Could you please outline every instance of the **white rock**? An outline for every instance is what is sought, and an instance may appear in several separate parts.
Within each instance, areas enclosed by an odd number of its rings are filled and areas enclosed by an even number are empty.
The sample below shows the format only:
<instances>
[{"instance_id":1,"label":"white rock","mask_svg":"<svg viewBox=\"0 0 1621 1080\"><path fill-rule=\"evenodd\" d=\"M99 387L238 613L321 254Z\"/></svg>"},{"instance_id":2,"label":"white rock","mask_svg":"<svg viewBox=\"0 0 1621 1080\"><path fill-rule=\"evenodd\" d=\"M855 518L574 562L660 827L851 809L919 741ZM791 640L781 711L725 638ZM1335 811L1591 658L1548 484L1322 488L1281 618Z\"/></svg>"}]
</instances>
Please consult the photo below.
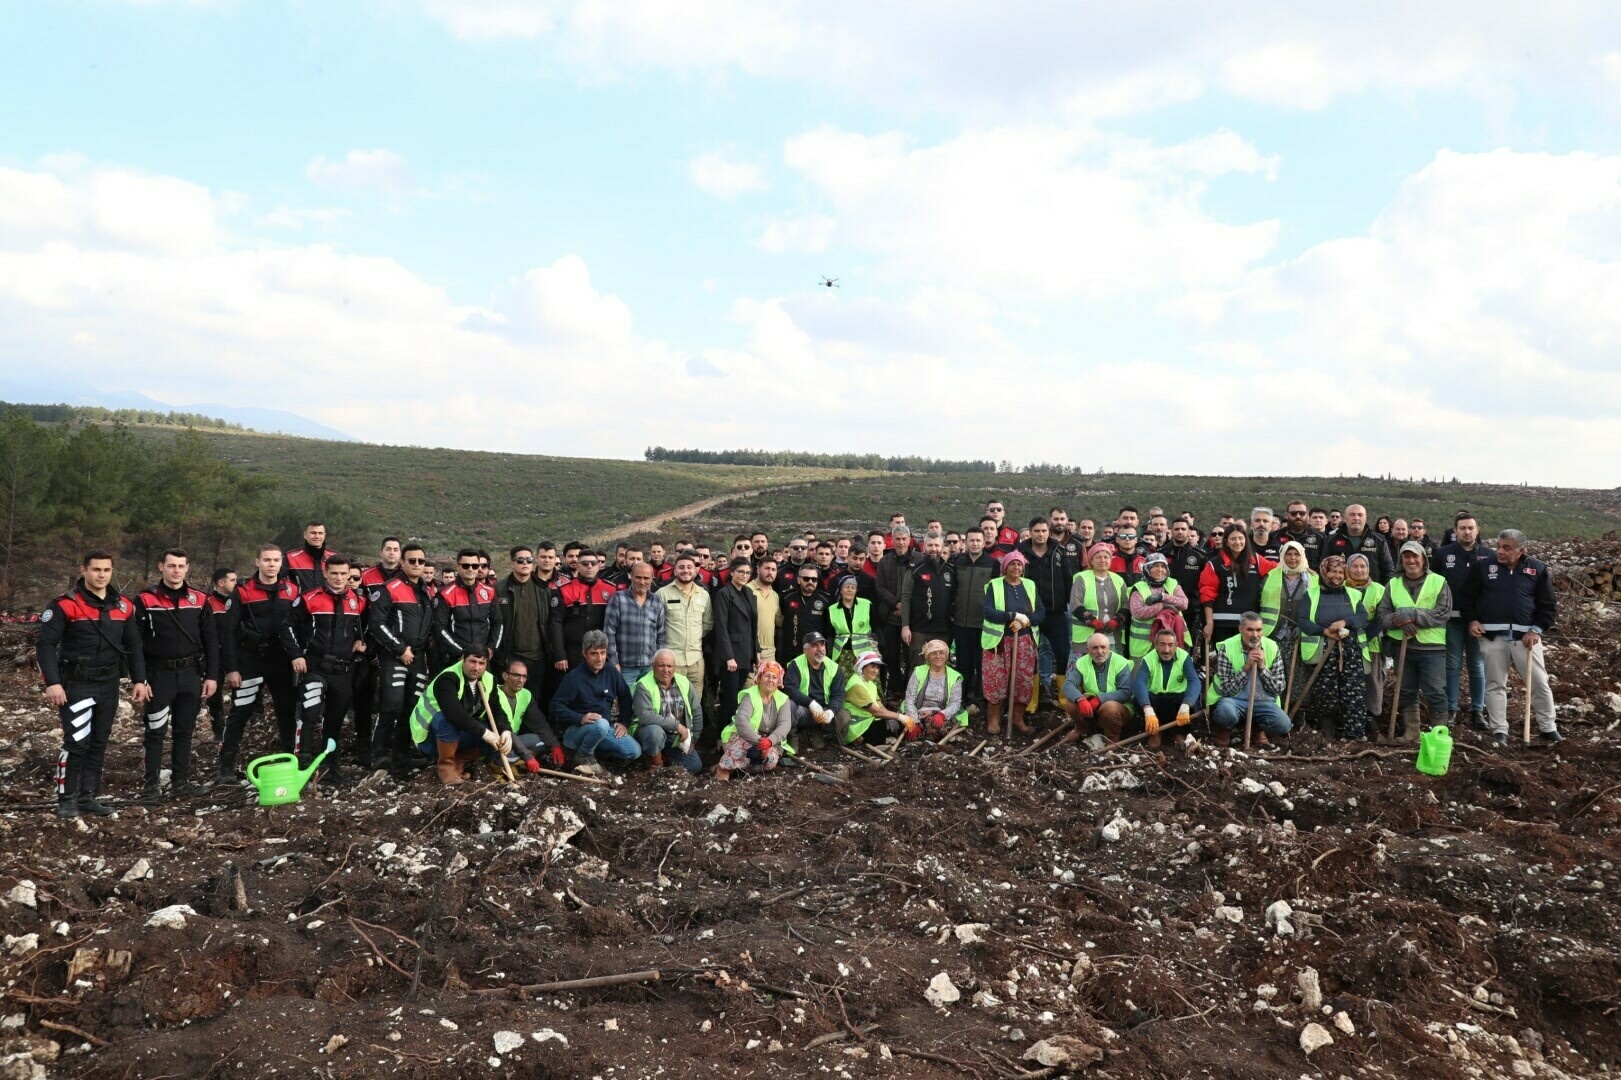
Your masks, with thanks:
<instances>
[{"instance_id":1,"label":"white rock","mask_svg":"<svg viewBox=\"0 0 1621 1080\"><path fill-rule=\"evenodd\" d=\"M1095 970L1093 962L1088 954L1083 953L1077 957L1070 974L1071 985L1079 985L1083 983L1093 975Z\"/></svg>"},{"instance_id":2,"label":"white rock","mask_svg":"<svg viewBox=\"0 0 1621 1080\"><path fill-rule=\"evenodd\" d=\"M938 1007L957 1002L962 996L946 972L938 972L930 982L925 992L925 998L932 1005Z\"/></svg>"},{"instance_id":3,"label":"white rock","mask_svg":"<svg viewBox=\"0 0 1621 1080\"><path fill-rule=\"evenodd\" d=\"M442 1017L440 1020L440 1026L448 1030L453 1031L459 1030L459 1025L448 1018Z\"/></svg>"},{"instance_id":4,"label":"white rock","mask_svg":"<svg viewBox=\"0 0 1621 1080\"><path fill-rule=\"evenodd\" d=\"M1275 796L1282 799L1287 793L1286 787L1280 782L1275 780L1270 782L1266 785L1267 789Z\"/></svg>"},{"instance_id":5,"label":"white rock","mask_svg":"<svg viewBox=\"0 0 1621 1080\"><path fill-rule=\"evenodd\" d=\"M1263 984L1256 988L1256 994L1258 998L1267 1001L1273 1000L1278 995L1278 988L1272 984Z\"/></svg>"},{"instance_id":6,"label":"white rock","mask_svg":"<svg viewBox=\"0 0 1621 1080\"><path fill-rule=\"evenodd\" d=\"M957 924L952 931L958 942L964 944L977 943L983 941L983 932L989 929L988 924L979 923Z\"/></svg>"},{"instance_id":7,"label":"white rock","mask_svg":"<svg viewBox=\"0 0 1621 1080\"><path fill-rule=\"evenodd\" d=\"M55 924L54 931L57 935L65 937L69 936L71 930L69 922L62 921Z\"/></svg>"},{"instance_id":8,"label":"white rock","mask_svg":"<svg viewBox=\"0 0 1621 1080\"><path fill-rule=\"evenodd\" d=\"M531 1038L538 1043L544 1043L550 1041L556 1041L566 1048L569 1044L568 1040L564 1035L550 1028L546 1028L539 1031L531 1033Z\"/></svg>"},{"instance_id":9,"label":"white rock","mask_svg":"<svg viewBox=\"0 0 1621 1080\"><path fill-rule=\"evenodd\" d=\"M1334 1014L1332 1021L1335 1027L1344 1034L1349 1035L1355 1035L1355 1026L1345 1011L1341 1010Z\"/></svg>"},{"instance_id":10,"label":"white rock","mask_svg":"<svg viewBox=\"0 0 1621 1080\"><path fill-rule=\"evenodd\" d=\"M393 857L398 849L396 842L389 841L380 845L378 849L378 855L385 859Z\"/></svg>"},{"instance_id":11,"label":"white rock","mask_svg":"<svg viewBox=\"0 0 1621 1080\"><path fill-rule=\"evenodd\" d=\"M1232 838L1236 838L1242 836L1244 830L1243 826L1237 823L1230 823L1222 828L1222 835Z\"/></svg>"},{"instance_id":12,"label":"white rock","mask_svg":"<svg viewBox=\"0 0 1621 1080\"><path fill-rule=\"evenodd\" d=\"M508 1030L496 1031L493 1037L493 1045L497 1054L506 1055L522 1047L525 1042L524 1036L520 1033Z\"/></svg>"},{"instance_id":13,"label":"white rock","mask_svg":"<svg viewBox=\"0 0 1621 1080\"><path fill-rule=\"evenodd\" d=\"M15 1013L7 1016L0 1020L0 1030L20 1030L26 1026L26 1015L22 1013Z\"/></svg>"},{"instance_id":14,"label":"white rock","mask_svg":"<svg viewBox=\"0 0 1621 1080\"><path fill-rule=\"evenodd\" d=\"M37 888L34 882L24 879L12 888L7 895L10 901L32 908L37 908Z\"/></svg>"},{"instance_id":15,"label":"white rock","mask_svg":"<svg viewBox=\"0 0 1621 1080\"><path fill-rule=\"evenodd\" d=\"M1239 785L1241 792L1245 794L1258 794L1266 790L1262 784L1249 777L1245 777L1240 780Z\"/></svg>"},{"instance_id":16,"label":"white rock","mask_svg":"<svg viewBox=\"0 0 1621 1080\"><path fill-rule=\"evenodd\" d=\"M732 813L730 809L723 804L717 804L709 813L705 815L705 820L713 825L726 821L730 818Z\"/></svg>"},{"instance_id":17,"label":"white rock","mask_svg":"<svg viewBox=\"0 0 1621 1080\"><path fill-rule=\"evenodd\" d=\"M1295 928L1292 922L1287 919L1280 919L1275 926L1275 934L1278 936L1292 936L1295 932Z\"/></svg>"},{"instance_id":18,"label":"white rock","mask_svg":"<svg viewBox=\"0 0 1621 1080\"><path fill-rule=\"evenodd\" d=\"M143 858L137 860L133 865L121 878L121 883L130 883L146 879L153 875L149 862Z\"/></svg>"},{"instance_id":19,"label":"white rock","mask_svg":"<svg viewBox=\"0 0 1621 1080\"><path fill-rule=\"evenodd\" d=\"M1316 969L1308 966L1297 975L1297 984L1301 993L1303 1006L1309 1010L1316 1010L1322 1006L1323 1000L1319 975Z\"/></svg>"},{"instance_id":20,"label":"white rock","mask_svg":"<svg viewBox=\"0 0 1621 1080\"><path fill-rule=\"evenodd\" d=\"M751 819L752 815L747 809L739 807L735 810L733 817L735 822L740 823L746 822Z\"/></svg>"},{"instance_id":21,"label":"white rock","mask_svg":"<svg viewBox=\"0 0 1621 1080\"><path fill-rule=\"evenodd\" d=\"M1285 901L1279 900L1268 906L1265 913L1267 925L1275 925L1282 921L1289 919L1293 912L1293 908Z\"/></svg>"},{"instance_id":22,"label":"white rock","mask_svg":"<svg viewBox=\"0 0 1621 1080\"><path fill-rule=\"evenodd\" d=\"M1100 832L1103 840L1107 842L1117 842L1121 837L1122 833L1121 822L1117 819L1103 826Z\"/></svg>"},{"instance_id":23,"label":"white rock","mask_svg":"<svg viewBox=\"0 0 1621 1080\"><path fill-rule=\"evenodd\" d=\"M37 932L18 936L4 935L4 946L11 955L22 956L33 951L38 948L39 938Z\"/></svg>"},{"instance_id":24,"label":"white rock","mask_svg":"<svg viewBox=\"0 0 1621 1080\"><path fill-rule=\"evenodd\" d=\"M341 1034L334 1034L327 1042L323 1048L322 1054L331 1054L342 1048L349 1041L347 1037Z\"/></svg>"},{"instance_id":25,"label":"white rock","mask_svg":"<svg viewBox=\"0 0 1621 1080\"><path fill-rule=\"evenodd\" d=\"M994 1008L998 1006L1002 1003L1000 998L986 990L977 991L971 1001L976 1006L983 1008Z\"/></svg>"},{"instance_id":26,"label":"white rock","mask_svg":"<svg viewBox=\"0 0 1621 1080\"><path fill-rule=\"evenodd\" d=\"M531 837L539 841L548 855L555 855L562 851L569 841L585 827L584 821L571 809L565 806L547 805L539 811L528 815L516 830L521 835Z\"/></svg>"},{"instance_id":27,"label":"white rock","mask_svg":"<svg viewBox=\"0 0 1621 1080\"><path fill-rule=\"evenodd\" d=\"M1103 1060L1104 1054L1101 1049L1072 1036L1056 1035L1037 1042L1027 1049L1023 1056L1023 1060L1035 1062L1043 1067L1054 1068L1078 1069Z\"/></svg>"},{"instance_id":28,"label":"white rock","mask_svg":"<svg viewBox=\"0 0 1621 1080\"><path fill-rule=\"evenodd\" d=\"M603 1024L603 1030L607 1032L616 1032L620 1029L617 1019L613 1018L607 1018Z\"/></svg>"},{"instance_id":29,"label":"white rock","mask_svg":"<svg viewBox=\"0 0 1621 1080\"><path fill-rule=\"evenodd\" d=\"M166 907L154 912L145 922L146 927L155 928L183 929L186 924L186 916L196 917L197 913L188 905L180 904Z\"/></svg>"},{"instance_id":30,"label":"white rock","mask_svg":"<svg viewBox=\"0 0 1621 1080\"><path fill-rule=\"evenodd\" d=\"M1243 919L1242 909L1235 906L1222 905L1217 907L1212 914L1217 921L1227 921L1235 924L1242 923Z\"/></svg>"},{"instance_id":31,"label":"white rock","mask_svg":"<svg viewBox=\"0 0 1621 1080\"><path fill-rule=\"evenodd\" d=\"M1299 1044L1302 1050L1309 1056L1316 1051L1332 1044L1334 1040L1331 1034L1321 1025L1315 1022L1307 1024L1302 1030L1299 1039Z\"/></svg>"},{"instance_id":32,"label":"white rock","mask_svg":"<svg viewBox=\"0 0 1621 1080\"><path fill-rule=\"evenodd\" d=\"M447 875L453 875L470 865L468 859L461 853L457 851L452 857L446 867L446 871Z\"/></svg>"}]
</instances>

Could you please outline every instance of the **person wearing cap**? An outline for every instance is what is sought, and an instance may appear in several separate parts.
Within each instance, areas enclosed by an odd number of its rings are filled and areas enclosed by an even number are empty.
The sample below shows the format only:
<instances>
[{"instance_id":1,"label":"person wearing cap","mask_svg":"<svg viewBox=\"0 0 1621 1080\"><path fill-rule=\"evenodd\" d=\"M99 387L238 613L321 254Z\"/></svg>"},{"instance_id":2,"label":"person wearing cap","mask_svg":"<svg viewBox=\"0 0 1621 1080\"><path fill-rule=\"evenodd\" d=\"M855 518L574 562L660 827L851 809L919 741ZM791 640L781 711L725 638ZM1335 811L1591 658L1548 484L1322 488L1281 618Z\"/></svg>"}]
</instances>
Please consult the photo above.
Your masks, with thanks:
<instances>
[{"instance_id":1,"label":"person wearing cap","mask_svg":"<svg viewBox=\"0 0 1621 1080\"><path fill-rule=\"evenodd\" d=\"M1117 647L1124 639L1123 623L1127 612L1127 584L1123 575L1111 569L1115 552L1107 543L1097 543L1087 550L1087 568L1076 574L1072 582L1069 597L1069 607L1073 616L1070 653L1072 658L1086 655L1090 637L1096 633L1104 633Z\"/></svg>"},{"instance_id":2,"label":"person wearing cap","mask_svg":"<svg viewBox=\"0 0 1621 1080\"><path fill-rule=\"evenodd\" d=\"M720 781L730 780L732 772L754 766L765 772L776 768L782 753L795 753L788 741L793 725L793 704L780 688L784 673L782 666L774 661L763 661L757 670L755 683L740 693L732 723L721 731L722 756L713 771L713 776Z\"/></svg>"},{"instance_id":3,"label":"person wearing cap","mask_svg":"<svg viewBox=\"0 0 1621 1080\"><path fill-rule=\"evenodd\" d=\"M921 647L931 638L950 636L956 581L955 568L945 560L943 534L931 530L924 535L923 560L902 578L900 587L901 637L913 665L922 663Z\"/></svg>"},{"instance_id":4,"label":"person wearing cap","mask_svg":"<svg viewBox=\"0 0 1621 1080\"><path fill-rule=\"evenodd\" d=\"M1453 606L1452 593L1443 576L1429 571L1428 556L1421 544L1407 540L1400 549L1401 573L1391 578L1377 610L1379 629L1387 635L1389 647L1397 647L1405 638L1406 648L1400 692L1401 726L1398 735L1403 742L1415 742L1419 735L1419 696L1427 702L1431 725L1450 725L1451 716L1446 707L1446 628Z\"/></svg>"},{"instance_id":5,"label":"person wearing cap","mask_svg":"<svg viewBox=\"0 0 1621 1080\"><path fill-rule=\"evenodd\" d=\"M840 578L834 601L827 611L827 619L832 634L831 651L841 672L847 677L858 674L858 659L877 648L872 629L872 613L870 601L859 596L859 578L854 574L846 574Z\"/></svg>"},{"instance_id":6,"label":"person wearing cap","mask_svg":"<svg viewBox=\"0 0 1621 1080\"><path fill-rule=\"evenodd\" d=\"M1035 691L1036 651L1039 639L1034 628L1044 620L1045 613L1034 585L1022 577L1027 559L1016 549L1004 555L1001 561L1001 575L987 583L982 603L981 664L988 711L988 732L993 735L1001 734L1001 721L1004 704L1010 705L1009 720L1014 730L1022 733L1028 730L1023 720L1024 711Z\"/></svg>"},{"instance_id":7,"label":"person wearing cap","mask_svg":"<svg viewBox=\"0 0 1621 1080\"><path fill-rule=\"evenodd\" d=\"M836 711L835 730L841 744L850 744L858 741L882 742L886 733L893 734L901 730L903 716L883 704L879 677L882 661L880 654L870 648L856 659L853 670L846 679L843 706ZM876 720L884 721L882 728L874 724Z\"/></svg>"},{"instance_id":8,"label":"person wearing cap","mask_svg":"<svg viewBox=\"0 0 1621 1080\"><path fill-rule=\"evenodd\" d=\"M921 730L935 738L943 737L949 724L968 725L969 717L965 707L962 675L948 665L949 648L944 640L936 639L926 642L921 650L924 662L916 667L908 678L902 709L902 721L910 738L915 730Z\"/></svg>"},{"instance_id":9,"label":"person wearing cap","mask_svg":"<svg viewBox=\"0 0 1621 1080\"><path fill-rule=\"evenodd\" d=\"M1127 648L1127 656L1134 661L1146 655L1153 649L1151 631L1156 620L1172 625L1181 624L1182 632L1180 636L1184 645L1192 645L1183 613L1188 609L1189 596L1170 575L1170 561L1164 553L1155 552L1144 559L1144 577L1128 589L1128 610L1131 617Z\"/></svg>"},{"instance_id":10,"label":"person wearing cap","mask_svg":"<svg viewBox=\"0 0 1621 1080\"><path fill-rule=\"evenodd\" d=\"M1150 749L1158 748L1161 741L1158 731L1161 724L1186 723L1202 691L1202 680L1197 666L1171 628L1162 627L1153 633L1153 650L1136 663L1132 680L1132 696L1143 719L1144 728L1150 732L1148 743ZM1080 735L1075 730L1065 739L1072 742Z\"/></svg>"},{"instance_id":11,"label":"person wearing cap","mask_svg":"<svg viewBox=\"0 0 1621 1080\"><path fill-rule=\"evenodd\" d=\"M1063 708L1067 717L1074 721L1074 727L1066 741L1071 742L1099 730L1110 743L1119 741L1133 724L1133 663L1114 650L1112 639L1106 634L1096 631L1086 641L1086 652L1071 661L1063 689Z\"/></svg>"},{"instance_id":12,"label":"person wearing cap","mask_svg":"<svg viewBox=\"0 0 1621 1080\"><path fill-rule=\"evenodd\" d=\"M827 659L828 643L823 633L812 631L803 638L802 651L785 669L783 688L791 703L791 713L795 728L806 730L820 744L825 744L825 727L834 721L843 702L846 680L835 664Z\"/></svg>"}]
</instances>

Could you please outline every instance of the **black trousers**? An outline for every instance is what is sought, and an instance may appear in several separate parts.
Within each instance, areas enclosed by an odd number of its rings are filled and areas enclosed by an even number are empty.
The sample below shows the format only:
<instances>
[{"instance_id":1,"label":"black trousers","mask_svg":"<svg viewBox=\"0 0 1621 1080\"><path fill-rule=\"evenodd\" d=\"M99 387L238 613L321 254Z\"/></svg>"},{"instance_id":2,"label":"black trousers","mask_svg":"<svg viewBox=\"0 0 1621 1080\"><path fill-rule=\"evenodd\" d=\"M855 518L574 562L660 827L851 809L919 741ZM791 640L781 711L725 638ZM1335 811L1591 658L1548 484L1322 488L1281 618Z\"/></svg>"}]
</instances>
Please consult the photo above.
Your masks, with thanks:
<instances>
[{"instance_id":1,"label":"black trousers","mask_svg":"<svg viewBox=\"0 0 1621 1080\"><path fill-rule=\"evenodd\" d=\"M904 692L906 678L908 673L905 668L899 624L886 623L878 624L874 629L883 665L880 676L886 696L895 696Z\"/></svg>"},{"instance_id":2,"label":"black trousers","mask_svg":"<svg viewBox=\"0 0 1621 1080\"><path fill-rule=\"evenodd\" d=\"M369 762L372 767L386 767L393 760L406 760L410 755L408 717L429 680L427 658L415 655L412 664L406 665L396 658L385 654L379 658L377 683L378 719L369 744Z\"/></svg>"},{"instance_id":3,"label":"black trousers","mask_svg":"<svg viewBox=\"0 0 1621 1080\"><path fill-rule=\"evenodd\" d=\"M57 796L61 801L74 800L81 793L92 795L99 793L106 749L117 713L119 682L117 675L94 681L65 680L63 684L67 702L58 710L63 732L63 748L60 753L56 781Z\"/></svg>"},{"instance_id":4,"label":"black trousers","mask_svg":"<svg viewBox=\"0 0 1621 1080\"><path fill-rule=\"evenodd\" d=\"M981 638L982 631L980 627L955 627L953 634L955 642L955 666L963 678L963 693L962 700L965 707L983 696L981 666L982 659ZM1067 657L1068 641L1061 644ZM1067 675L1067 658L1063 672Z\"/></svg>"},{"instance_id":5,"label":"black trousers","mask_svg":"<svg viewBox=\"0 0 1621 1080\"><path fill-rule=\"evenodd\" d=\"M353 688L353 672L351 664L324 658L313 662L298 687L298 709L295 727L295 744L301 767L305 766L325 749L329 740L337 742L341 736L343 721L352 702Z\"/></svg>"},{"instance_id":6,"label":"black trousers","mask_svg":"<svg viewBox=\"0 0 1621 1080\"><path fill-rule=\"evenodd\" d=\"M232 694L231 708L221 743L218 765L221 776L234 773L246 731L264 712L267 694L273 702L278 732L278 748L283 752L293 752L294 746L296 697L292 670L289 662L278 648L262 650L247 650L239 661L241 684Z\"/></svg>"},{"instance_id":7,"label":"black trousers","mask_svg":"<svg viewBox=\"0 0 1621 1080\"><path fill-rule=\"evenodd\" d=\"M212 735L215 741L222 741L226 723L226 706L227 692L222 678L214 693L207 698L206 703Z\"/></svg>"},{"instance_id":8,"label":"black trousers","mask_svg":"<svg viewBox=\"0 0 1621 1080\"><path fill-rule=\"evenodd\" d=\"M171 785L189 782L193 738L201 701L202 674L195 664L181 670L154 670L149 673L148 682L152 689L152 696L146 704L144 713L143 760L146 787L156 787L160 780L165 736L172 731Z\"/></svg>"},{"instance_id":9,"label":"black trousers","mask_svg":"<svg viewBox=\"0 0 1621 1080\"><path fill-rule=\"evenodd\" d=\"M353 672L352 709L354 719L355 741L354 751L358 759L364 762L369 759L374 727L374 718L378 712L379 662L368 653L366 657L357 662Z\"/></svg>"}]
</instances>

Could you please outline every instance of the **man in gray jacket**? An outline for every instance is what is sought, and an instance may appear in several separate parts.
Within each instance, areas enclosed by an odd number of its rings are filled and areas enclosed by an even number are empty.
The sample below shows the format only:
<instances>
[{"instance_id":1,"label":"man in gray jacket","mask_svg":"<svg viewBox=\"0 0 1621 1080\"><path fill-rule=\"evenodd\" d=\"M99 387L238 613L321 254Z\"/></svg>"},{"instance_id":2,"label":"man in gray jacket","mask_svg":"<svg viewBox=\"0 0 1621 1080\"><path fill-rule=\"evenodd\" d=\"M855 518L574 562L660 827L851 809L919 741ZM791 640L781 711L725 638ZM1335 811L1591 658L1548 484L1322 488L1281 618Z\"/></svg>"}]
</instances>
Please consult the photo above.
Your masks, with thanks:
<instances>
[{"instance_id":1,"label":"man in gray jacket","mask_svg":"<svg viewBox=\"0 0 1621 1080\"><path fill-rule=\"evenodd\" d=\"M1446 699L1446 629L1453 607L1452 593L1444 577L1430 572L1427 553L1421 544L1408 540L1400 549L1401 573L1391 579L1377 610L1378 627L1388 635L1386 654L1406 643L1405 658L1399 660L1403 673L1400 695L1402 729L1399 736L1403 742L1417 741L1419 726L1419 697L1427 701L1431 725L1450 725L1451 718Z\"/></svg>"}]
</instances>

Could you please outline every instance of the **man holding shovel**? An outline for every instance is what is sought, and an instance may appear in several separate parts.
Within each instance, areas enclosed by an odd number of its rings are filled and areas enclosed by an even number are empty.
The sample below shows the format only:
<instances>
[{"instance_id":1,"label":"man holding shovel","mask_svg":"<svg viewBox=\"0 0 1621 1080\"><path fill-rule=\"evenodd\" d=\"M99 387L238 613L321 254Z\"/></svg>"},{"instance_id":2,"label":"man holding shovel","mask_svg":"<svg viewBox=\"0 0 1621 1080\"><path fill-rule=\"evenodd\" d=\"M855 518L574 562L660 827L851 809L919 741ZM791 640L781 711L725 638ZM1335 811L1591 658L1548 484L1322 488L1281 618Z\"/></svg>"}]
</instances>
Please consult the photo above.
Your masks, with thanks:
<instances>
[{"instance_id":1,"label":"man holding shovel","mask_svg":"<svg viewBox=\"0 0 1621 1080\"><path fill-rule=\"evenodd\" d=\"M1421 695L1428 704L1431 725L1450 725L1451 715L1446 706L1446 628L1453 606L1452 594L1443 576L1430 572L1427 552L1417 541L1406 541L1400 551L1401 573L1391 579L1377 610L1379 626L1397 646L1402 674L1399 688L1402 728L1399 735L1402 742L1417 742L1419 730L1419 699Z\"/></svg>"},{"instance_id":2,"label":"man holding shovel","mask_svg":"<svg viewBox=\"0 0 1621 1080\"><path fill-rule=\"evenodd\" d=\"M432 679L418 700L409 720L412 741L422 753L434 761L439 779L444 786L460 785L465 779L464 770L486 752L480 744L488 745L488 753L505 755L511 751L513 740L510 730L498 734L486 721L484 703L494 691L494 678L488 671L489 651L482 645L468 646L460 661L442 670Z\"/></svg>"},{"instance_id":3,"label":"man holding shovel","mask_svg":"<svg viewBox=\"0 0 1621 1080\"><path fill-rule=\"evenodd\" d=\"M1206 695L1216 746L1223 747L1229 745L1233 729L1251 723L1259 729L1255 742L1262 746L1268 745L1269 738L1286 736L1293 725L1278 699L1285 689L1287 676L1281 651L1274 640L1266 637L1261 614L1246 611L1240 618L1240 633L1214 647L1215 669Z\"/></svg>"}]
</instances>

